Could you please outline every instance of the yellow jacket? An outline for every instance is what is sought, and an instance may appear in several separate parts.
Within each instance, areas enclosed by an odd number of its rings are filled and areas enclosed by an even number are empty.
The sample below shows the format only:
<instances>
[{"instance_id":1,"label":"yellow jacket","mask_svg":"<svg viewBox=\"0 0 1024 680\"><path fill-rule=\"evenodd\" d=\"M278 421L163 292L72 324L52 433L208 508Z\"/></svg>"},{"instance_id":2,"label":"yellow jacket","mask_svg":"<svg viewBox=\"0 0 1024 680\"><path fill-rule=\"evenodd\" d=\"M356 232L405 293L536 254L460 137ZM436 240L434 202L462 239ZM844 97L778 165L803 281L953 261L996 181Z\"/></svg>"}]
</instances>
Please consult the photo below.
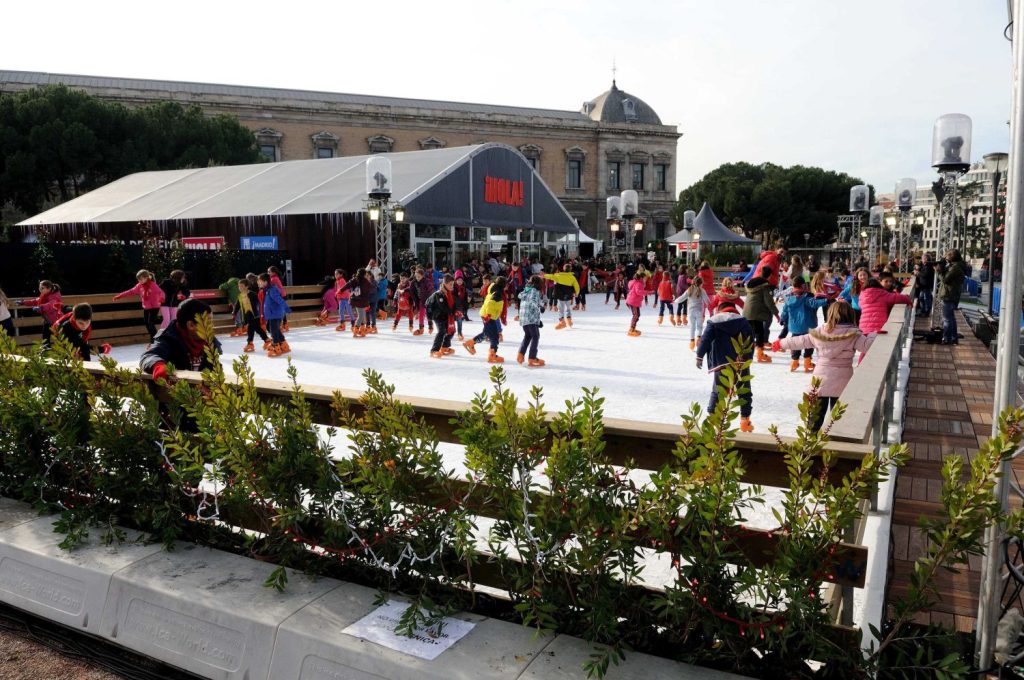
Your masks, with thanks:
<instances>
[{"instance_id":1,"label":"yellow jacket","mask_svg":"<svg viewBox=\"0 0 1024 680\"><path fill-rule=\"evenodd\" d=\"M498 300L494 300L494 284L491 284L486 297L480 308L480 315L483 320L494 319L499 319L504 309L504 301L503 296Z\"/></svg>"},{"instance_id":2,"label":"yellow jacket","mask_svg":"<svg viewBox=\"0 0 1024 680\"><path fill-rule=\"evenodd\" d=\"M574 289L574 293L578 295L580 290L578 281L576 275L572 272L557 272L553 274L544 274L543 277L553 281L557 284L569 287L570 286Z\"/></svg>"}]
</instances>

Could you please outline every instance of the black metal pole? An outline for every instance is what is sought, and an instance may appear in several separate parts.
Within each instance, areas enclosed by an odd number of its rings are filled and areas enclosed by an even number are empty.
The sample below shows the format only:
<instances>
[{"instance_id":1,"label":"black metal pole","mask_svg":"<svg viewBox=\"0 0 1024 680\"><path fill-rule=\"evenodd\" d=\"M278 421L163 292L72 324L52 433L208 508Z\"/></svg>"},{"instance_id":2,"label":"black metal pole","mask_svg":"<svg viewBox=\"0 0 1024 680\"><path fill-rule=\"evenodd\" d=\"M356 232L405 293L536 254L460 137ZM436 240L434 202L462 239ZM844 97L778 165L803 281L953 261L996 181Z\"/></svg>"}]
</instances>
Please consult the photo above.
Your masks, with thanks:
<instances>
[{"instance_id":1,"label":"black metal pole","mask_svg":"<svg viewBox=\"0 0 1024 680\"><path fill-rule=\"evenodd\" d=\"M996 234L997 224L998 194L998 189L1001 178L1001 172L997 169L993 174L993 191L990 233L989 264L988 268L989 290L989 299L988 308L989 316L993 316L994 306L994 295L995 251Z\"/></svg>"}]
</instances>

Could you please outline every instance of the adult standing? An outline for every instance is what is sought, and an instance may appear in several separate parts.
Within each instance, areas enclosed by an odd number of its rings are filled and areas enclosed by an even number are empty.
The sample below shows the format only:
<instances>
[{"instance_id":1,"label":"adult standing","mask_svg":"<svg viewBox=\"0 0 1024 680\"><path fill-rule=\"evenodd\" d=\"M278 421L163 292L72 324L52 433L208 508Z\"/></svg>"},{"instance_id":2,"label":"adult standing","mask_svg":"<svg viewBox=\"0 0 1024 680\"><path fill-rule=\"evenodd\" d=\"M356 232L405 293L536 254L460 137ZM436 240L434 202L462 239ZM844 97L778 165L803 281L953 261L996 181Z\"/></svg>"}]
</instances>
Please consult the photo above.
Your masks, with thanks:
<instances>
[{"instance_id":1,"label":"adult standing","mask_svg":"<svg viewBox=\"0 0 1024 680\"><path fill-rule=\"evenodd\" d=\"M918 294L918 314L922 316L930 316L933 302L933 290L935 279L935 269L929 255L924 254L920 263L917 274Z\"/></svg>"},{"instance_id":2,"label":"adult standing","mask_svg":"<svg viewBox=\"0 0 1024 680\"><path fill-rule=\"evenodd\" d=\"M966 275L964 264L959 251L951 248L945 255L946 266L941 274L939 290L939 297L942 302L943 324L942 344L958 344L958 332L955 314L958 307Z\"/></svg>"}]
</instances>

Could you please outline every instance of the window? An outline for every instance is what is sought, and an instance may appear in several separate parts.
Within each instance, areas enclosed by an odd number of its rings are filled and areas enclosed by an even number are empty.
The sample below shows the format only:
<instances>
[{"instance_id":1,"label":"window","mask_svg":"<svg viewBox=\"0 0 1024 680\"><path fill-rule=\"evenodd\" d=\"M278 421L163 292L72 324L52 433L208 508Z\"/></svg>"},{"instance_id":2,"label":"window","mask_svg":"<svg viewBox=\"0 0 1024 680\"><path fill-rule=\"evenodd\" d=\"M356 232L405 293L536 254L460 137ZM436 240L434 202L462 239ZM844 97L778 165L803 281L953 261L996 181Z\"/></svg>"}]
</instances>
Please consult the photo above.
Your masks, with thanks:
<instances>
[{"instance_id":1,"label":"window","mask_svg":"<svg viewBox=\"0 0 1024 680\"><path fill-rule=\"evenodd\" d=\"M527 159L532 169L537 170L537 158L529 158Z\"/></svg>"},{"instance_id":2,"label":"window","mask_svg":"<svg viewBox=\"0 0 1024 680\"><path fill-rule=\"evenodd\" d=\"M311 139L314 151L313 157L318 159L329 158L333 158L336 154L339 143L339 137L328 131L324 130L311 136Z\"/></svg>"},{"instance_id":3,"label":"window","mask_svg":"<svg viewBox=\"0 0 1024 680\"><path fill-rule=\"evenodd\" d=\"M660 191L667 191L667 165L663 164L655 164L655 190Z\"/></svg>"},{"instance_id":4,"label":"window","mask_svg":"<svg viewBox=\"0 0 1024 680\"><path fill-rule=\"evenodd\" d=\"M582 188L582 160L571 159L567 161L567 171L566 186L570 189L578 189Z\"/></svg>"},{"instance_id":5,"label":"window","mask_svg":"<svg viewBox=\"0 0 1024 680\"><path fill-rule=\"evenodd\" d=\"M527 160L532 168L536 171L539 169L539 159L542 152L542 148L534 144L525 144L518 147L519 150Z\"/></svg>"},{"instance_id":6,"label":"window","mask_svg":"<svg viewBox=\"0 0 1024 680\"><path fill-rule=\"evenodd\" d=\"M641 163L631 163L632 182L631 189L638 190L644 190L644 172L645 166Z\"/></svg>"},{"instance_id":7,"label":"window","mask_svg":"<svg viewBox=\"0 0 1024 680\"><path fill-rule=\"evenodd\" d=\"M446 142L435 137L431 136L418 140L421 149L425 150L442 148L446 146Z\"/></svg>"},{"instance_id":8,"label":"window","mask_svg":"<svg viewBox=\"0 0 1024 680\"><path fill-rule=\"evenodd\" d=\"M257 145L261 154L272 162L281 160L280 147L281 141L284 134L271 128L263 128L258 130L255 134Z\"/></svg>"},{"instance_id":9,"label":"window","mask_svg":"<svg viewBox=\"0 0 1024 680\"><path fill-rule=\"evenodd\" d=\"M394 143L394 139L384 135L375 135L367 139L368 145L368 149L371 154L380 153L388 153L392 151Z\"/></svg>"},{"instance_id":10,"label":"window","mask_svg":"<svg viewBox=\"0 0 1024 680\"><path fill-rule=\"evenodd\" d=\"M609 161L608 164L609 173L608 180L608 190L619 190L621 187L620 181L621 163Z\"/></svg>"},{"instance_id":11,"label":"window","mask_svg":"<svg viewBox=\"0 0 1024 680\"><path fill-rule=\"evenodd\" d=\"M276 155L277 147L273 144L261 144L259 147L260 153L266 158L271 161L277 161Z\"/></svg>"},{"instance_id":12,"label":"window","mask_svg":"<svg viewBox=\"0 0 1024 680\"><path fill-rule=\"evenodd\" d=\"M655 238L658 240L662 240L666 238L667 223L663 221L659 221L655 223Z\"/></svg>"}]
</instances>

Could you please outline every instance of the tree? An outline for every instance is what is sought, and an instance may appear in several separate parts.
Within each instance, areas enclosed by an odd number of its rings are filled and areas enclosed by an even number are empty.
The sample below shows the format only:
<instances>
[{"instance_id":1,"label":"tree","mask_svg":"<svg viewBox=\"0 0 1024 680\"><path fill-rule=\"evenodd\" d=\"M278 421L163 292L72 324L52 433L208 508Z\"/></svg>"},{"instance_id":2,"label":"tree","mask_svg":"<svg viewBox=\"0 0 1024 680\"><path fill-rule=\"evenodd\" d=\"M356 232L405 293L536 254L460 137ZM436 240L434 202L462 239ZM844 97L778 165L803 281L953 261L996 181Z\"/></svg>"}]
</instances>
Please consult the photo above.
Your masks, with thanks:
<instances>
[{"instance_id":1,"label":"tree","mask_svg":"<svg viewBox=\"0 0 1024 680\"><path fill-rule=\"evenodd\" d=\"M32 214L131 173L140 171L262 162L253 133L232 117L224 115L205 117L197 106L186 107L170 102L132 109L59 85L32 89L19 94L0 94L0 205L10 204L27 213Z\"/></svg>"},{"instance_id":2,"label":"tree","mask_svg":"<svg viewBox=\"0 0 1024 680\"><path fill-rule=\"evenodd\" d=\"M783 241L803 245L803 233L811 234L810 244L818 245L834 240L837 214L847 212L850 187L864 182L846 174L815 167L795 166L787 168L769 163L754 165L743 161L720 166L680 193L678 201L671 214L674 225L680 227L684 210L698 210L706 201L724 223L741 228L746 236L771 241L777 238Z\"/></svg>"}]
</instances>

